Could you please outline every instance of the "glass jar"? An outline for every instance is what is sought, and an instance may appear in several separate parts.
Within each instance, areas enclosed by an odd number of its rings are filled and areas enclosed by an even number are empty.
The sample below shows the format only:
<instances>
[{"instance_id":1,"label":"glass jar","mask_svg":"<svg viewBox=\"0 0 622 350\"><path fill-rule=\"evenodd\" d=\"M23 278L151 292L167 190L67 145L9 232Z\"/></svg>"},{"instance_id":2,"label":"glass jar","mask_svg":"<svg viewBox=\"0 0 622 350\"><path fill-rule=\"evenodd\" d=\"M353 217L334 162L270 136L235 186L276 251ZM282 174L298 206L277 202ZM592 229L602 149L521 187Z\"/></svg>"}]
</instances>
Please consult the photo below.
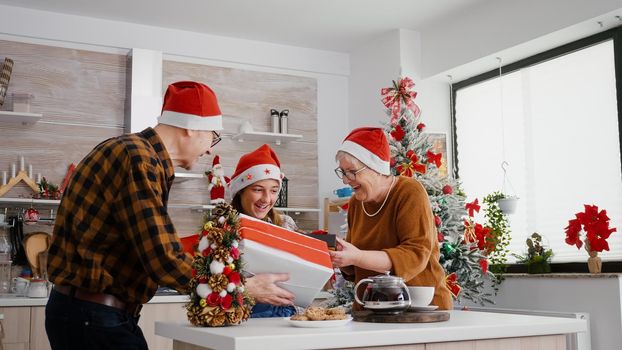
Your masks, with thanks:
<instances>
[{"instance_id":1,"label":"glass jar","mask_svg":"<svg viewBox=\"0 0 622 350\"><path fill-rule=\"evenodd\" d=\"M6 229L7 225L4 223L0 223L0 294L6 294L10 293L11 289L12 276L11 275L11 255L12 251L11 246Z\"/></svg>"}]
</instances>

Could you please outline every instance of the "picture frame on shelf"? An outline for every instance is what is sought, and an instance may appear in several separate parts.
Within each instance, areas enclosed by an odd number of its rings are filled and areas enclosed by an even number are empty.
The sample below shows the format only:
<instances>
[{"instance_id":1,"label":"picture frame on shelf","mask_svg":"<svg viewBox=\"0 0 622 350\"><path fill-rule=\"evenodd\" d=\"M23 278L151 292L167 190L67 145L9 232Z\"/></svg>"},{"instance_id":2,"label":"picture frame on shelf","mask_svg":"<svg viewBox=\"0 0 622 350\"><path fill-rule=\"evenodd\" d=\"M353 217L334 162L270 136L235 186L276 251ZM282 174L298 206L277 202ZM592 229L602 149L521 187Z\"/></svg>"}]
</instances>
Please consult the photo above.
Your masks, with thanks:
<instances>
[{"instance_id":1,"label":"picture frame on shelf","mask_svg":"<svg viewBox=\"0 0 622 350\"><path fill-rule=\"evenodd\" d=\"M434 153L442 153L441 161L441 165L439 168L439 174L443 177L448 176L448 165L447 158L448 160L447 151L447 133L443 132L427 132L424 134L428 135L428 140L431 145L430 151Z\"/></svg>"}]
</instances>

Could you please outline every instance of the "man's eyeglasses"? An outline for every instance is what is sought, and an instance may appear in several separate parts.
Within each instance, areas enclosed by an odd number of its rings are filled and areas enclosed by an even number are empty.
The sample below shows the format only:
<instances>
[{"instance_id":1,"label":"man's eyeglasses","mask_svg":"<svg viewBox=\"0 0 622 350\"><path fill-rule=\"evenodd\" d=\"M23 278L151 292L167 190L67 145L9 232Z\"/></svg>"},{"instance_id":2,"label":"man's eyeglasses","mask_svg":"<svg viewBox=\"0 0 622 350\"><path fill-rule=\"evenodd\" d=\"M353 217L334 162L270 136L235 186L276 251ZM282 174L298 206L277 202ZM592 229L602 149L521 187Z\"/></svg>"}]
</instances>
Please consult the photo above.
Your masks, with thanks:
<instances>
[{"instance_id":1,"label":"man's eyeglasses","mask_svg":"<svg viewBox=\"0 0 622 350\"><path fill-rule=\"evenodd\" d=\"M363 167L357 170L349 170L345 171L339 167L335 169L334 170L336 174L339 179L343 179L345 175L348 180L352 181L356 180L356 175L367 168L368 167Z\"/></svg>"},{"instance_id":2,"label":"man's eyeglasses","mask_svg":"<svg viewBox=\"0 0 622 350\"><path fill-rule=\"evenodd\" d=\"M211 144L211 148L215 147L222 139L219 134L215 131L211 131L213 132L213 138Z\"/></svg>"}]
</instances>

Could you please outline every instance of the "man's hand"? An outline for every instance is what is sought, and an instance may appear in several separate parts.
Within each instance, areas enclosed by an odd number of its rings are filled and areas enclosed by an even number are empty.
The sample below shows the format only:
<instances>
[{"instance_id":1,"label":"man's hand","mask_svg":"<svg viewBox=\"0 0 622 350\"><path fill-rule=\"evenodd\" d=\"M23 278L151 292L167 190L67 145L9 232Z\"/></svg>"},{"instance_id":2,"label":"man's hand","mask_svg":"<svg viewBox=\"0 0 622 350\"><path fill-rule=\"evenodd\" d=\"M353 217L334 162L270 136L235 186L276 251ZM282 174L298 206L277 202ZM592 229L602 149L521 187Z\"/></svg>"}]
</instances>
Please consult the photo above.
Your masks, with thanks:
<instances>
[{"instance_id":1,"label":"man's hand","mask_svg":"<svg viewBox=\"0 0 622 350\"><path fill-rule=\"evenodd\" d=\"M274 274L259 274L246 279L245 285L250 295L259 303L264 303L279 306L292 305L295 297L292 293L276 285L276 282L283 282L289 280L289 275L285 273L276 273Z\"/></svg>"}]
</instances>

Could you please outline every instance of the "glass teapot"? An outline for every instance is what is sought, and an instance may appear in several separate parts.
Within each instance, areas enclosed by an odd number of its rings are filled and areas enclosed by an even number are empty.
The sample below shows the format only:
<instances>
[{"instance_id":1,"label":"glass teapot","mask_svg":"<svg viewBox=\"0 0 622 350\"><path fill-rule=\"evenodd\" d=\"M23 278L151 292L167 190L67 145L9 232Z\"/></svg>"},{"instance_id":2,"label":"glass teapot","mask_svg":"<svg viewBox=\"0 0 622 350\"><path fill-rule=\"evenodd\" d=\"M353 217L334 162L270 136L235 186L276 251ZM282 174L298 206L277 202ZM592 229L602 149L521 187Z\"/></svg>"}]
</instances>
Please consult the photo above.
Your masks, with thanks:
<instances>
[{"instance_id":1,"label":"glass teapot","mask_svg":"<svg viewBox=\"0 0 622 350\"><path fill-rule=\"evenodd\" d=\"M389 313L398 313L408 309L411 303L411 299L406 285L402 277L392 276L388 271L384 274L367 278L361 280L355 285L354 292L356 302L365 308L376 312ZM358 297L358 287L366 283L367 285L361 301Z\"/></svg>"}]
</instances>

